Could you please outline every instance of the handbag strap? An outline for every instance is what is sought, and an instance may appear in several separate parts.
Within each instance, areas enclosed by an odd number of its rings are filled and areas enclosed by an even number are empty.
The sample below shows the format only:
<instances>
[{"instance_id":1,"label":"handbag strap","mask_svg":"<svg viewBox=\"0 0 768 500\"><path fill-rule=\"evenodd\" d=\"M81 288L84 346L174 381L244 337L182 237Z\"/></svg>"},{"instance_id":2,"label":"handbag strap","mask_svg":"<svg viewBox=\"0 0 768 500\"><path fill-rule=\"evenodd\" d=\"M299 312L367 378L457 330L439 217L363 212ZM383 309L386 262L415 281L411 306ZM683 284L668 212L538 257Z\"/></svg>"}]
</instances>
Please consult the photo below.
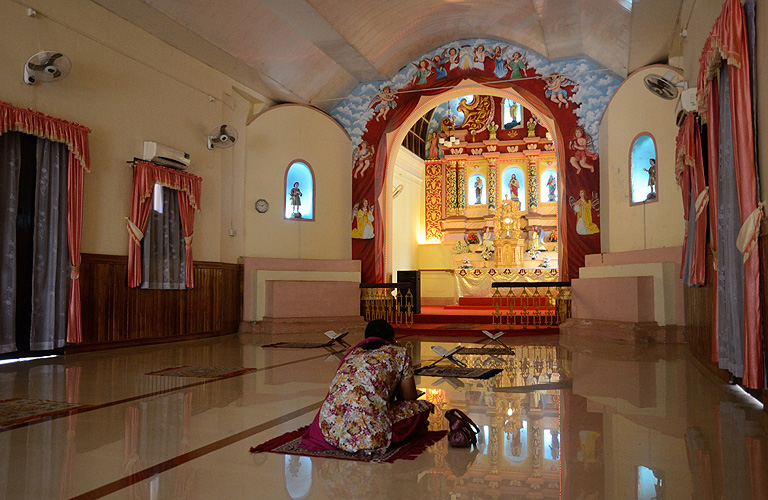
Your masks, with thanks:
<instances>
[{"instance_id":1,"label":"handbag strap","mask_svg":"<svg viewBox=\"0 0 768 500\"><path fill-rule=\"evenodd\" d=\"M450 421L452 419L448 416L450 415L455 418L461 420L470 425L473 429L475 433L479 433L479 427L475 424L473 420L460 410L456 409L449 409L445 414L446 418Z\"/></svg>"}]
</instances>

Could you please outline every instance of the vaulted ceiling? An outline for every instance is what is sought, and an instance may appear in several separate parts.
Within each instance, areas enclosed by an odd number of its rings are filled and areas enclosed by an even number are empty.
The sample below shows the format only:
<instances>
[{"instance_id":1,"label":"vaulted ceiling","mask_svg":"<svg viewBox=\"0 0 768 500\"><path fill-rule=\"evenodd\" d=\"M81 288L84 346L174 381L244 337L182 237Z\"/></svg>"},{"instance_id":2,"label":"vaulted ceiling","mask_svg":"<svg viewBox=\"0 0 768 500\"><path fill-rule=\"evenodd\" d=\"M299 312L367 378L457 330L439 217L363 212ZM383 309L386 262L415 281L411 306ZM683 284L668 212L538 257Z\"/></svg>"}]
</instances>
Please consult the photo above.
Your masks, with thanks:
<instances>
[{"instance_id":1,"label":"vaulted ceiling","mask_svg":"<svg viewBox=\"0 0 768 500\"><path fill-rule=\"evenodd\" d=\"M636 69L652 63L665 62L676 39L676 27L682 0L503 0L255 0L93 0L123 18L274 101L310 104L328 112L361 82L391 79L401 68L425 53L451 41L476 38L488 38L525 47L552 61L587 58L622 78Z\"/></svg>"}]
</instances>

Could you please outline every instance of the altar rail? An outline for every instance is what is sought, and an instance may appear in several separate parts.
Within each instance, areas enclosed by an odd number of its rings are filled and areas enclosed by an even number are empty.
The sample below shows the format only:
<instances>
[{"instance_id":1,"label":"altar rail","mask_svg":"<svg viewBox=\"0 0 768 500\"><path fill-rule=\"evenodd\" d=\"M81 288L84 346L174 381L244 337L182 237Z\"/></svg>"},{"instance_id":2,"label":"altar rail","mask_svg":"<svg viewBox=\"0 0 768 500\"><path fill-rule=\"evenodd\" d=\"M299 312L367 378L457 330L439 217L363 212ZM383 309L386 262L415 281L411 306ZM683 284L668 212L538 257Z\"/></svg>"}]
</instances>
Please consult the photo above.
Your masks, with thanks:
<instances>
[{"instance_id":1,"label":"altar rail","mask_svg":"<svg viewBox=\"0 0 768 500\"><path fill-rule=\"evenodd\" d=\"M496 282L491 284L493 289L492 300L494 309L493 314L493 325L551 326L557 326L571 316L571 282Z\"/></svg>"},{"instance_id":2,"label":"altar rail","mask_svg":"<svg viewBox=\"0 0 768 500\"><path fill-rule=\"evenodd\" d=\"M414 297L411 291L412 285L408 283L360 283L362 314L366 322L378 319L385 319L390 323L409 327L413 324L414 304Z\"/></svg>"}]
</instances>

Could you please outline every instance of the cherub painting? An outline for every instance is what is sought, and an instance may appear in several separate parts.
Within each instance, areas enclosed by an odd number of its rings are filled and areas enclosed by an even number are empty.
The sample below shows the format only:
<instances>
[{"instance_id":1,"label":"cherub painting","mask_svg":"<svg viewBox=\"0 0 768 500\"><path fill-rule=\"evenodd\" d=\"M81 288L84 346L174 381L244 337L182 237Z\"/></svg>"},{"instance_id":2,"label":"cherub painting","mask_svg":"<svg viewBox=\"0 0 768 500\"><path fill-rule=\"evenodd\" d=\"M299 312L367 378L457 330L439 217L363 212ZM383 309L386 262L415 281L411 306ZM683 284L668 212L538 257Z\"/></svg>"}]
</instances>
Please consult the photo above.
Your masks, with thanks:
<instances>
[{"instance_id":1,"label":"cherub painting","mask_svg":"<svg viewBox=\"0 0 768 500\"><path fill-rule=\"evenodd\" d=\"M576 227L577 234L584 235L589 235L599 233L599 229L597 225L592 222L592 212L593 208L599 215L599 200L598 193L593 191L591 200L587 199L585 189L579 190L579 199L569 196L569 204L576 215L577 220Z\"/></svg>"},{"instance_id":2,"label":"cherub painting","mask_svg":"<svg viewBox=\"0 0 768 500\"><path fill-rule=\"evenodd\" d=\"M357 178L358 175L362 175L369 167L374 154L374 147L368 144L364 139L353 152L353 160L354 164L353 169L353 178Z\"/></svg>"},{"instance_id":3,"label":"cherub painting","mask_svg":"<svg viewBox=\"0 0 768 500\"><path fill-rule=\"evenodd\" d=\"M396 100L396 93L392 91L391 86L384 86L372 99L369 106L373 108L376 120L385 119L390 109L394 109L397 105Z\"/></svg>"},{"instance_id":4,"label":"cherub painting","mask_svg":"<svg viewBox=\"0 0 768 500\"><path fill-rule=\"evenodd\" d=\"M583 168L594 172L594 166L587 160L597 160L598 154L592 151L593 145L591 137L580 127L574 128L574 136L569 142L570 149L574 151L573 155L570 159L571 166L575 167L578 175Z\"/></svg>"},{"instance_id":5,"label":"cherub painting","mask_svg":"<svg viewBox=\"0 0 768 500\"><path fill-rule=\"evenodd\" d=\"M545 78L545 96L558 105L558 109L564 105L567 109L569 106L567 86L577 86L578 84L574 81L556 72L552 72L549 77Z\"/></svg>"}]
</instances>

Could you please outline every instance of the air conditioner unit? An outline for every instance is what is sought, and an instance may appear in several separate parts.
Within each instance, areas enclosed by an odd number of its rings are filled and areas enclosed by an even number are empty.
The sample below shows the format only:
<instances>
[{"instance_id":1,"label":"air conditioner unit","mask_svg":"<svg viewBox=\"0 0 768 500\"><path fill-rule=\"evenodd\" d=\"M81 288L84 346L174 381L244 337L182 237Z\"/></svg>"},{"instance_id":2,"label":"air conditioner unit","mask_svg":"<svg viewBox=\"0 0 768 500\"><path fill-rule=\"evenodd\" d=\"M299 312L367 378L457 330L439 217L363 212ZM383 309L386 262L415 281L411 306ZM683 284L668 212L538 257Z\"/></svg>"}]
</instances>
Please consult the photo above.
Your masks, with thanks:
<instances>
[{"instance_id":1,"label":"air conditioner unit","mask_svg":"<svg viewBox=\"0 0 768 500\"><path fill-rule=\"evenodd\" d=\"M149 161L165 166L181 170L185 170L190 165L190 154L180 151L165 145L150 141L145 141L143 159Z\"/></svg>"}]
</instances>

